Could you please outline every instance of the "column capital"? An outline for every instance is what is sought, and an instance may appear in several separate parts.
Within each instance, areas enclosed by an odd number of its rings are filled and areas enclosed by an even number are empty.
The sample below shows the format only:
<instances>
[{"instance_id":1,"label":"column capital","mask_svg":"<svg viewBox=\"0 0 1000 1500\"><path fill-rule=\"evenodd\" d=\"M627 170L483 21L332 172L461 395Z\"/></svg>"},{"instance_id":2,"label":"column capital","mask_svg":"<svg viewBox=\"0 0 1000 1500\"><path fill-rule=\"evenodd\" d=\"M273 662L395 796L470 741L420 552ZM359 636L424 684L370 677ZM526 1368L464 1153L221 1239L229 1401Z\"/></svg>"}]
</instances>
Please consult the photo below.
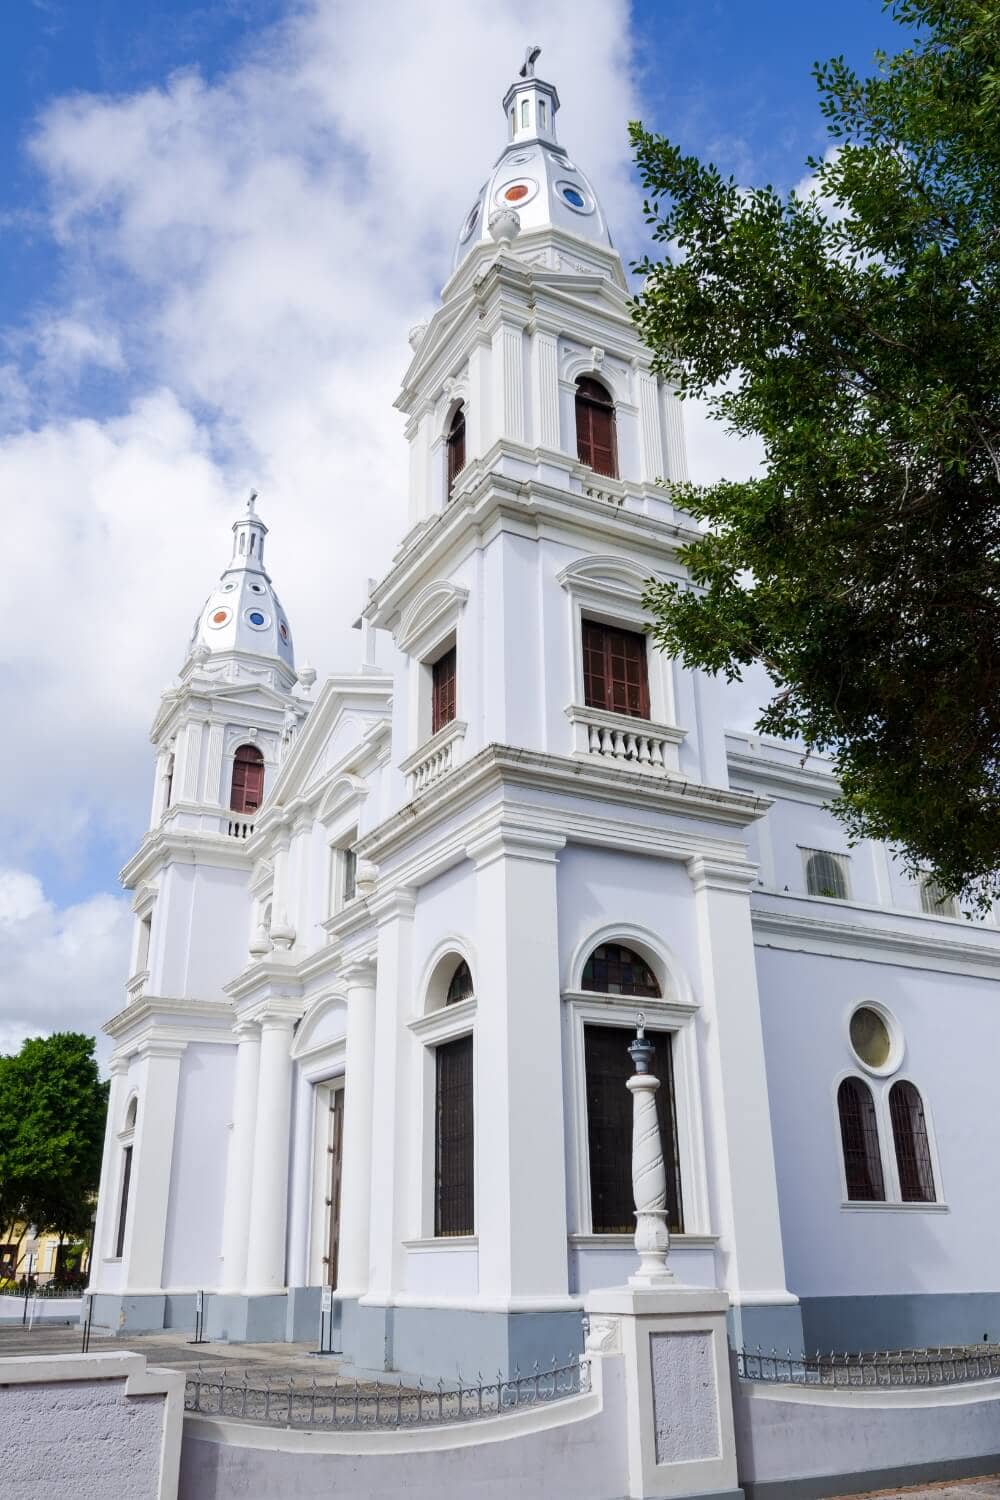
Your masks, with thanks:
<instances>
[{"instance_id":1,"label":"column capital","mask_svg":"<svg viewBox=\"0 0 1000 1500\"><path fill-rule=\"evenodd\" d=\"M108 1069L112 1078L126 1074L128 1070L129 1062L129 1057L122 1055L113 1055L109 1062Z\"/></svg>"},{"instance_id":2,"label":"column capital","mask_svg":"<svg viewBox=\"0 0 1000 1500\"><path fill-rule=\"evenodd\" d=\"M379 926L398 919L413 919L416 903L416 890L412 887L401 886L368 898L367 906Z\"/></svg>"},{"instance_id":3,"label":"column capital","mask_svg":"<svg viewBox=\"0 0 1000 1500\"><path fill-rule=\"evenodd\" d=\"M555 864L558 854L565 846L567 841L565 836L517 824L501 821L497 826L467 844L464 851L479 870L501 858L519 859Z\"/></svg>"},{"instance_id":4,"label":"column capital","mask_svg":"<svg viewBox=\"0 0 1000 1500\"><path fill-rule=\"evenodd\" d=\"M302 1002L286 999L272 999L267 1001L247 1019L259 1026L261 1033L269 1031L285 1031L290 1033L302 1015Z\"/></svg>"},{"instance_id":5,"label":"column capital","mask_svg":"<svg viewBox=\"0 0 1000 1500\"><path fill-rule=\"evenodd\" d=\"M233 1023L233 1032L239 1042L250 1040L259 1040L260 1028L257 1020L249 1018L242 1018Z\"/></svg>"},{"instance_id":6,"label":"column capital","mask_svg":"<svg viewBox=\"0 0 1000 1500\"><path fill-rule=\"evenodd\" d=\"M173 1041L152 1037L139 1042L137 1052L141 1058L178 1059L182 1056L187 1046L187 1041Z\"/></svg>"},{"instance_id":7,"label":"column capital","mask_svg":"<svg viewBox=\"0 0 1000 1500\"><path fill-rule=\"evenodd\" d=\"M758 866L745 861L728 861L697 855L685 861L695 893L710 889L748 895L756 885L758 877Z\"/></svg>"},{"instance_id":8,"label":"column capital","mask_svg":"<svg viewBox=\"0 0 1000 1500\"><path fill-rule=\"evenodd\" d=\"M344 964L341 968L339 976L348 989L375 988L377 973L377 965L374 956L366 956L352 959Z\"/></svg>"}]
</instances>

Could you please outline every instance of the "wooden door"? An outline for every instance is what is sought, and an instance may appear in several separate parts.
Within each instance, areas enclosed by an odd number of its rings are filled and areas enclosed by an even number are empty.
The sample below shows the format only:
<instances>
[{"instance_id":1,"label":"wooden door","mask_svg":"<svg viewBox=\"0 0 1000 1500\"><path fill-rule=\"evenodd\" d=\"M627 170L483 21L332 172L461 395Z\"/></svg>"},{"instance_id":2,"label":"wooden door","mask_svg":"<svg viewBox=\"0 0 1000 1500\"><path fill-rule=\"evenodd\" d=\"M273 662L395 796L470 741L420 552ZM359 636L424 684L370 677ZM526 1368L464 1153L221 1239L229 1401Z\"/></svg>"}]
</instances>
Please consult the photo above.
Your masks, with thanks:
<instances>
[{"instance_id":1,"label":"wooden door","mask_svg":"<svg viewBox=\"0 0 1000 1500\"><path fill-rule=\"evenodd\" d=\"M327 1252L323 1258L327 1284L336 1288L338 1278L341 1204L341 1188L343 1153L344 1087L338 1087L331 1090L329 1107L330 1119L328 1154L328 1193L326 1200L328 1219Z\"/></svg>"}]
</instances>

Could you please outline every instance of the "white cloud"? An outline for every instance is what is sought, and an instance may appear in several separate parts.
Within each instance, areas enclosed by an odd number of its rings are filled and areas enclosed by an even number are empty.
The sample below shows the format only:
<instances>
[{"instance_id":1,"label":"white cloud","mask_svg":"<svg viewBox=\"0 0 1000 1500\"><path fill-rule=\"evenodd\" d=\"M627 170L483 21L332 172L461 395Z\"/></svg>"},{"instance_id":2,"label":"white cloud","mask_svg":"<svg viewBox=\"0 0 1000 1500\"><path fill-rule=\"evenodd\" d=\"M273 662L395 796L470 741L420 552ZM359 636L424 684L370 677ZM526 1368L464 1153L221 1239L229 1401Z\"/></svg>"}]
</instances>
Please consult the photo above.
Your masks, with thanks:
<instances>
[{"instance_id":1,"label":"white cloud","mask_svg":"<svg viewBox=\"0 0 1000 1500\"><path fill-rule=\"evenodd\" d=\"M501 98L530 40L543 43L541 72L560 87L560 136L594 179L625 256L639 244L641 195L630 179L626 122L640 112L630 70L628 0L466 0L459 6L428 0L313 0L299 5L230 71L210 83L187 71L130 96L78 95L55 102L38 125L32 153L47 183L50 223L64 256L55 298L24 316L45 370L113 372L126 395L112 417L81 412L71 384L31 394L15 364L0 372L21 429L0 439L7 606L0 658L18 723L0 741L0 831L9 859L24 865L46 853L85 864L93 840L119 840L123 855L142 830L151 786L151 753L145 737L161 689L179 668L194 616L226 560L229 523L251 482L261 490L272 574L293 622L298 653L324 672L355 665L358 645L350 629L367 577L383 571L406 525L406 459L401 420L391 405L409 357L406 330L429 312L448 272L456 229L504 140ZM59 916L49 910L48 954L74 912L117 923L98 897ZM78 991L68 979L61 993L71 1021ZM3 1003L20 1017L24 1004L9 987ZM91 1018L116 1008L116 990Z\"/></svg>"},{"instance_id":2,"label":"white cloud","mask_svg":"<svg viewBox=\"0 0 1000 1500\"><path fill-rule=\"evenodd\" d=\"M38 879L22 870L0 867L0 941L3 945L4 962L0 969L0 1053L16 1051L25 1038L70 1029L91 1033L124 1003L123 978L127 961L130 924L128 900L103 893L59 911L46 897Z\"/></svg>"}]
</instances>

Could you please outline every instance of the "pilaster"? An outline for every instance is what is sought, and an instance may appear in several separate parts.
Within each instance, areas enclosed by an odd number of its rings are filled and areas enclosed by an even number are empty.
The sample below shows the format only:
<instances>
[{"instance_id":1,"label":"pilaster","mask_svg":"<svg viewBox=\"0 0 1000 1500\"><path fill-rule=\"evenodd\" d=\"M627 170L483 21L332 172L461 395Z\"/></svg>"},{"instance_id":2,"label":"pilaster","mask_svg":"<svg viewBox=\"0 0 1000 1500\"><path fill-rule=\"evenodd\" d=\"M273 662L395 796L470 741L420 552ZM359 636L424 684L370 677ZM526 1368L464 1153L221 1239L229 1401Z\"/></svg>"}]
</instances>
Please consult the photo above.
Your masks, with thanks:
<instances>
[{"instance_id":1,"label":"pilaster","mask_svg":"<svg viewBox=\"0 0 1000 1500\"><path fill-rule=\"evenodd\" d=\"M702 995L702 1032L717 1223L725 1284L736 1307L737 1323L744 1304L796 1308L797 1300L786 1287L762 1029L750 913L750 894L756 880L756 866L696 856L687 862L695 898Z\"/></svg>"},{"instance_id":2,"label":"pilaster","mask_svg":"<svg viewBox=\"0 0 1000 1500\"><path fill-rule=\"evenodd\" d=\"M127 1090L128 1060L121 1056L113 1056L109 1065L110 1083L99 1192L93 1233L89 1285L91 1290L99 1290L101 1286L103 1262L109 1251L113 1218L118 1206L115 1201L115 1187L118 1144L117 1137L123 1123L122 1112Z\"/></svg>"},{"instance_id":3,"label":"pilaster","mask_svg":"<svg viewBox=\"0 0 1000 1500\"><path fill-rule=\"evenodd\" d=\"M292 1003L275 1002L256 1015L261 1035L253 1155L253 1174L250 1202L246 1289L251 1296L278 1293L285 1289L285 1241L287 1224L291 1079L290 1042L301 1007Z\"/></svg>"},{"instance_id":4,"label":"pilaster","mask_svg":"<svg viewBox=\"0 0 1000 1500\"><path fill-rule=\"evenodd\" d=\"M345 1296L360 1296L368 1290L369 1271L375 1048L376 987L377 970L374 961L364 961L349 965L340 973L347 991L347 1022L345 1064L344 1136L341 1195L340 1256L337 1290Z\"/></svg>"},{"instance_id":5,"label":"pilaster","mask_svg":"<svg viewBox=\"0 0 1000 1500\"><path fill-rule=\"evenodd\" d=\"M222 1247L222 1288L234 1292L241 1291L246 1280L250 1226L250 1208L253 1177L256 1117L261 1045L260 1027L254 1022L242 1021L233 1028L238 1041L233 1111L227 1168Z\"/></svg>"},{"instance_id":6,"label":"pilaster","mask_svg":"<svg viewBox=\"0 0 1000 1500\"><path fill-rule=\"evenodd\" d=\"M637 374L641 435L642 477L645 482L652 484L665 477L666 469L664 462L660 412L656 378L648 372L640 370Z\"/></svg>"},{"instance_id":7,"label":"pilaster","mask_svg":"<svg viewBox=\"0 0 1000 1500\"><path fill-rule=\"evenodd\" d=\"M537 445L557 451L561 450L560 415L560 395L558 361L558 341L556 335L541 329L536 329L532 342L536 421L535 441Z\"/></svg>"},{"instance_id":8,"label":"pilaster","mask_svg":"<svg viewBox=\"0 0 1000 1500\"><path fill-rule=\"evenodd\" d=\"M481 929L476 1032L476 1223L479 1245L479 1292L484 1298L559 1297L567 1295L567 1218L557 913L557 854L566 841L560 836L501 825L465 850L476 866L478 908L490 916Z\"/></svg>"},{"instance_id":9,"label":"pilaster","mask_svg":"<svg viewBox=\"0 0 1000 1500\"><path fill-rule=\"evenodd\" d=\"M138 1090L138 1105L127 1224L123 1258L125 1265L125 1290L130 1293L158 1292L162 1285L162 1270L174 1146L180 1063L186 1044L148 1040L139 1044L138 1051L142 1061Z\"/></svg>"}]
</instances>

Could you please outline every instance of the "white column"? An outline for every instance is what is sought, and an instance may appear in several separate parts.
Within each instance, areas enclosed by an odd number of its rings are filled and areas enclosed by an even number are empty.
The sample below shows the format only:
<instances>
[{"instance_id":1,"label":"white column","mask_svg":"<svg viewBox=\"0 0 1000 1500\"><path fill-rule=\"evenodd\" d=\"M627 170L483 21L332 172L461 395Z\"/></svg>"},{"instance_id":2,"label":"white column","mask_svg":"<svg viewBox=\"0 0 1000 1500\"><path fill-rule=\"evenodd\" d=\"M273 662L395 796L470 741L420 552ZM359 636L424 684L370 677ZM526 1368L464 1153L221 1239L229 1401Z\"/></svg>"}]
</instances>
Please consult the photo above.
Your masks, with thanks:
<instances>
[{"instance_id":1,"label":"white column","mask_svg":"<svg viewBox=\"0 0 1000 1500\"><path fill-rule=\"evenodd\" d=\"M524 441L524 401L523 338L522 327L504 323L500 325L494 338L493 353L495 381L496 408L501 424L500 435L518 442Z\"/></svg>"},{"instance_id":2,"label":"white column","mask_svg":"<svg viewBox=\"0 0 1000 1500\"><path fill-rule=\"evenodd\" d=\"M652 484L666 477L661 434L660 415L656 378L648 372L639 370L638 374L639 414L641 432L642 476L645 483Z\"/></svg>"},{"instance_id":3,"label":"white column","mask_svg":"<svg viewBox=\"0 0 1000 1500\"><path fill-rule=\"evenodd\" d=\"M410 1111L412 1039L405 1028L411 1012L412 962L411 952L415 893L405 888L368 901L378 924L378 944L373 1086L380 1107L373 1114L371 1171L370 1258L369 1288L365 1301L377 1304L391 1298L394 1291L401 1289L404 1272L403 1228L411 1185L403 1164L412 1160L412 1141L415 1124Z\"/></svg>"},{"instance_id":4,"label":"white column","mask_svg":"<svg viewBox=\"0 0 1000 1500\"><path fill-rule=\"evenodd\" d=\"M348 995L346 1047L338 1291L345 1296L360 1296L369 1289L369 1268L376 997L376 969L374 963L358 963L347 968L343 973Z\"/></svg>"},{"instance_id":5,"label":"white column","mask_svg":"<svg viewBox=\"0 0 1000 1500\"><path fill-rule=\"evenodd\" d=\"M224 749L225 727L220 723L209 725L204 794L203 801L214 806L223 804L222 768ZM225 787L224 806L229 807L229 787Z\"/></svg>"},{"instance_id":6,"label":"white column","mask_svg":"<svg viewBox=\"0 0 1000 1500\"><path fill-rule=\"evenodd\" d=\"M141 1043L138 1050L143 1062L139 1080L137 1117L132 1164L126 1234L123 1258L125 1265L125 1290L131 1293L159 1292L162 1285L162 1272L174 1144L180 1061L186 1044L150 1041Z\"/></svg>"},{"instance_id":7,"label":"white column","mask_svg":"<svg viewBox=\"0 0 1000 1500\"><path fill-rule=\"evenodd\" d=\"M518 1297L561 1298L568 1294L564 1102L557 913L557 852L566 840L526 829L500 828L466 849L477 867L477 906L488 915L480 928L477 985L475 1093L476 1221L479 1244L479 1292L483 1298L509 1301Z\"/></svg>"},{"instance_id":8,"label":"white column","mask_svg":"<svg viewBox=\"0 0 1000 1500\"><path fill-rule=\"evenodd\" d=\"M667 470L666 477L675 482L686 482L689 476L681 403L673 392L667 387L662 387L662 399L664 418L664 435L666 440Z\"/></svg>"},{"instance_id":9,"label":"white column","mask_svg":"<svg viewBox=\"0 0 1000 1500\"><path fill-rule=\"evenodd\" d=\"M290 921L288 908L289 900L289 853L291 838L289 827L278 825L275 830L272 841L273 859L272 917L270 932L272 942L277 949L286 951L292 947L295 939L295 930Z\"/></svg>"},{"instance_id":10,"label":"white column","mask_svg":"<svg viewBox=\"0 0 1000 1500\"><path fill-rule=\"evenodd\" d=\"M247 1258L246 1289L249 1294L279 1293L285 1290L285 1246L287 1215L291 1086L290 1042L296 1014L276 1009L260 1016L261 1036Z\"/></svg>"},{"instance_id":11,"label":"white column","mask_svg":"<svg viewBox=\"0 0 1000 1500\"><path fill-rule=\"evenodd\" d=\"M154 786L150 818L150 828L156 828L166 808L166 794L169 763L172 752L169 748L164 748L158 754L156 760Z\"/></svg>"},{"instance_id":12,"label":"white column","mask_svg":"<svg viewBox=\"0 0 1000 1500\"><path fill-rule=\"evenodd\" d=\"M798 1301L786 1288L760 1006L757 985L749 900L757 872L752 865L718 862L699 856L687 861L695 896L702 988L702 1035L705 1047L708 1127L711 1132L718 1224L726 1287L736 1304L793 1305Z\"/></svg>"},{"instance_id":13,"label":"white column","mask_svg":"<svg viewBox=\"0 0 1000 1500\"><path fill-rule=\"evenodd\" d=\"M197 801L199 797L200 768L202 744L205 726L203 722L193 719L187 725L183 735L178 737L178 754L175 766L175 785L181 798L187 801Z\"/></svg>"},{"instance_id":14,"label":"white column","mask_svg":"<svg viewBox=\"0 0 1000 1500\"><path fill-rule=\"evenodd\" d=\"M238 1022L234 1029L238 1042L232 1120L227 1169L222 1246L221 1288L227 1291L242 1291L246 1280L251 1194L253 1177L255 1133L261 1041L259 1028L255 1022Z\"/></svg>"},{"instance_id":15,"label":"white column","mask_svg":"<svg viewBox=\"0 0 1000 1500\"><path fill-rule=\"evenodd\" d=\"M101 1290L103 1260L111 1253L111 1235L110 1224L114 1221L118 1205L115 1192L118 1180L118 1134L123 1125L122 1109L127 1090L128 1059L124 1057L112 1057L109 1067L110 1084L100 1183L89 1265L89 1290Z\"/></svg>"}]
</instances>

